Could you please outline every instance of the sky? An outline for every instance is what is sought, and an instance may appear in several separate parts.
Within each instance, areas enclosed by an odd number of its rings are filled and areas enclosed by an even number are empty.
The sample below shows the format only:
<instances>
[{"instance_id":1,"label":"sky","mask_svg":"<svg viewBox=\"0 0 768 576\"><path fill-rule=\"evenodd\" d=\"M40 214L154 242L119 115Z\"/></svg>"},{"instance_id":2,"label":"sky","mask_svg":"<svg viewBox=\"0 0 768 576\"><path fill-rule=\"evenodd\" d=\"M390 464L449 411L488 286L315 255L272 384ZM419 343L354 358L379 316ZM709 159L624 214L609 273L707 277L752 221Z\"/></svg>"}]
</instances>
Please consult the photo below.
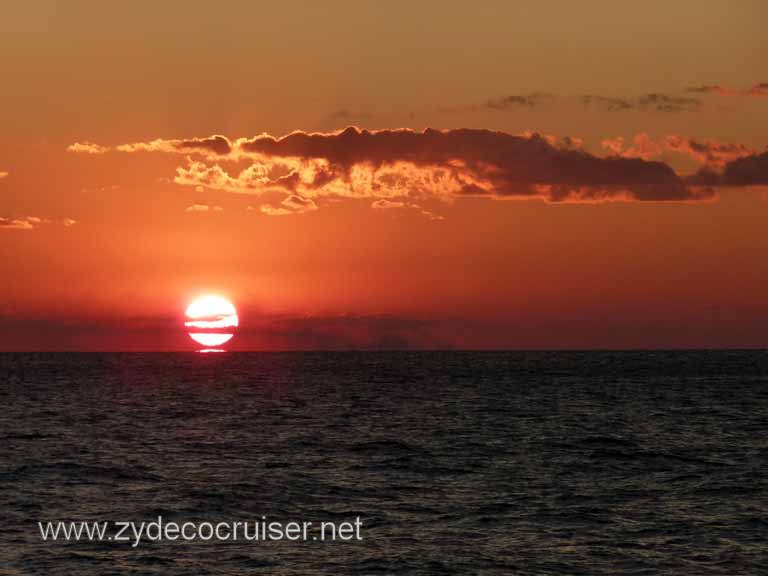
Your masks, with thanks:
<instances>
[{"instance_id":1,"label":"sky","mask_svg":"<svg viewBox=\"0 0 768 576\"><path fill-rule=\"evenodd\" d=\"M184 310L197 294L218 293L236 304L240 322L231 350L350 349L524 349L768 347L768 80L767 3L756 1L539 2L130 2L38 1L0 4L0 350L195 350L184 328Z\"/></svg>"}]
</instances>

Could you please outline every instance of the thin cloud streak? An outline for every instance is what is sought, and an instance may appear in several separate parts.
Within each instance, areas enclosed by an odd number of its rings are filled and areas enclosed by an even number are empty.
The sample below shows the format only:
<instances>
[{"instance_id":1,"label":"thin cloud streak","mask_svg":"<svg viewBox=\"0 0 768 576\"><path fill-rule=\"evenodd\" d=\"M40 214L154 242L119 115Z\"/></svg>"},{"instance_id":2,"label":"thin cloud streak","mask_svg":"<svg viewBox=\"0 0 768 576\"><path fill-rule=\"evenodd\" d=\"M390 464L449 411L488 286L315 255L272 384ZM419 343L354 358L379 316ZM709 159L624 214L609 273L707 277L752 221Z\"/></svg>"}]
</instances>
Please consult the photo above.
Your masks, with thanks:
<instances>
[{"instance_id":1,"label":"thin cloud streak","mask_svg":"<svg viewBox=\"0 0 768 576\"><path fill-rule=\"evenodd\" d=\"M18 216L14 217L0 217L0 230L21 230L28 231L35 230L44 225L52 224L54 221L48 218L42 218L35 216ZM63 218L60 223L66 228L72 227L79 222L71 218Z\"/></svg>"},{"instance_id":2,"label":"thin cloud streak","mask_svg":"<svg viewBox=\"0 0 768 576\"><path fill-rule=\"evenodd\" d=\"M220 212L224 209L220 206L211 206L204 204L194 204L189 206L185 210L185 212L197 213L216 212Z\"/></svg>"},{"instance_id":3,"label":"thin cloud streak","mask_svg":"<svg viewBox=\"0 0 768 576\"><path fill-rule=\"evenodd\" d=\"M702 102L698 98L658 93L649 93L635 98L625 98L596 95L587 95L581 96L581 102L587 108L610 112L635 111L670 113L690 112L700 109Z\"/></svg>"},{"instance_id":4,"label":"thin cloud streak","mask_svg":"<svg viewBox=\"0 0 768 576\"><path fill-rule=\"evenodd\" d=\"M762 82L753 85L747 88L736 89L717 84L693 86L687 88L686 91L690 93L715 95L722 96L735 96L758 97L768 97L768 82Z\"/></svg>"},{"instance_id":5,"label":"thin cloud streak","mask_svg":"<svg viewBox=\"0 0 768 576\"><path fill-rule=\"evenodd\" d=\"M176 139L156 139L145 142L135 142L110 146L106 146L88 142L76 142L67 147L68 151L75 153L95 155L105 154L109 152L133 153L140 152L159 152L183 154L196 152L214 156L220 156L228 154L232 151L230 142L226 137L219 135L214 135L204 138Z\"/></svg>"},{"instance_id":6,"label":"thin cloud streak","mask_svg":"<svg viewBox=\"0 0 768 576\"><path fill-rule=\"evenodd\" d=\"M488 99L480 108L491 110L502 111L517 108L536 108L553 100L557 97L552 94L540 92L520 95L509 95L498 98Z\"/></svg>"},{"instance_id":7,"label":"thin cloud streak","mask_svg":"<svg viewBox=\"0 0 768 576\"><path fill-rule=\"evenodd\" d=\"M33 217L7 218L0 217L0 230L33 230L38 227L41 222L41 218Z\"/></svg>"}]
</instances>

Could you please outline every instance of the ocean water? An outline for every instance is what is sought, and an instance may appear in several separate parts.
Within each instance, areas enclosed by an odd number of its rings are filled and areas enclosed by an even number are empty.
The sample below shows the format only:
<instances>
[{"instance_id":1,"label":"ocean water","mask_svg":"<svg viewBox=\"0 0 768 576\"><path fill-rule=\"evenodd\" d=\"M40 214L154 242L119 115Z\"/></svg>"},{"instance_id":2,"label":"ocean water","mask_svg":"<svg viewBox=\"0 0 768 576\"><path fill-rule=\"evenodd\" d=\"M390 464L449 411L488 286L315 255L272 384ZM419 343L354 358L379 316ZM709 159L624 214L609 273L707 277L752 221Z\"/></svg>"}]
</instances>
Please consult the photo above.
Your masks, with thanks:
<instances>
[{"instance_id":1,"label":"ocean water","mask_svg":"<svg viewBox=\"0 0 768 576\"><path fill-rule=\"evenodd\" d=\"M214 574L622 574L751 575L768 574L768 352L704 351L698 352L539 352L120 354L0 354L0 575ZM155 521L159 515L167 522L304 521L361 521L360 539L329 541L168 541L43 541L37 522L82 521Z\"/></svg>"}]
</instances>

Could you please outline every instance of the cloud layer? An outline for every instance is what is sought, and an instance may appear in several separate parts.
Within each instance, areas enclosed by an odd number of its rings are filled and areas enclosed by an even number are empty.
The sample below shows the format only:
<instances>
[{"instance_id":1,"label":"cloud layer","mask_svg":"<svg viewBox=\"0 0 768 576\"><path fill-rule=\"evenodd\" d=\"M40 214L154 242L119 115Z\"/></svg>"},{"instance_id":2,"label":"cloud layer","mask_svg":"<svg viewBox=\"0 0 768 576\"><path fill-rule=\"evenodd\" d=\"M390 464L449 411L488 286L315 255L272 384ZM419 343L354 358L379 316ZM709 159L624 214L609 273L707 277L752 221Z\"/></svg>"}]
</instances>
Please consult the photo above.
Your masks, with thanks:
<instances>
[{"instance_id":1,"label":"cloud layer","mask_svg":"<svg viewBox=\"0 0 768 576\"><path fill-rule=\"evenodd\" d=\"M600 158L581 150L573 139L558 141L538 135L515 135L487 130L461 129L440 131L384 130L372 132L351 127L341 132L327 133L296 132L281 138L264 135L237 141L238 149L254 157L254 164L234 176L224 172L220 165L193 163L190 167L180 169L178 182L234 190L258 192L262 188L278 187L311 199L332 196L395 200L435 198L446 200L461 196L476 195L500 198L541 198L551 202L621 200L697 200L711 196L711 191L689 189L671 168L663 163L620 157Z\"/></svg>"},{"instance_id":2,"label":"cloud layer","mask_svg":"<svg viewBox=\"0 0 768 576\"><path fill-rule=\"evenodd\" d=\"M672 135L655 142L646 134L638 134L627 146L622 138L606 139L601 144L609 154L603 158L586 152L578 138L558 138L534 133L518 134L479 129L425 130L398 129L371 131L351 127L341 131L321 133L295 132L280 138L266 134L234 140L219 135L181 140L154 140L106 148L96 144L74 144L70 151L89 154L155 152L180 155L186 159L177 168L173 182L183 186L259 196L261 213L276 216L314 212L330 199L368 199L374 209L414 208L432 220L441 217L425 207L425 201L450 202L460 197L477 196L500 199L536 198L551 202L659 201L700 201L713 198L716 186L741 186L766 183L766 156L742 145L706 140L700 141ZM695 176L681 177L667 164L657 160L665 151L688 155L703 167ZM202 211L193 205L189 211Z\"/></svg>"}]
</instances>

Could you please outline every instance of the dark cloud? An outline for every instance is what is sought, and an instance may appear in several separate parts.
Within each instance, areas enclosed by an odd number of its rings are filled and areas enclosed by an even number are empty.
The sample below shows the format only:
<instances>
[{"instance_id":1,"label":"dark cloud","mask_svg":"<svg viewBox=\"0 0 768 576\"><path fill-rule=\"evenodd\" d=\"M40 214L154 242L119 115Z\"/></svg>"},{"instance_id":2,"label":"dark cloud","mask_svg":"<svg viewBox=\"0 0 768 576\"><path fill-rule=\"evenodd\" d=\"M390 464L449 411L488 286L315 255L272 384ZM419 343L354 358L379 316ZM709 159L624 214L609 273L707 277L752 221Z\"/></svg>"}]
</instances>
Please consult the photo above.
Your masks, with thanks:
<instances>
[{"instance_id":1,"label":"dark cloud","mask_svg":"<svg viewBox=\"0 0 768 576\"><path fill-rule=\"evenodd\" d=\"M697 86L690 86L686 88L686 92L700 94L717 94L722 95L731 93L731 91L723 86L719 85L699 85Z\"/></svg>"},{"instance_id":2,"label":"dark cloud","mask_svg":"<svg viewBox=\"0 0 768 576\"><path fill-rule=\"evenodd\" d=\"M429 169L431 174L439 174L453 195L480 194L504 197L541 197L553 201L595 201L622 198L640 200L696 200L711 197L712 191L690 190L669 166L663 163L620 157L600 158L578 149L563 148L538 135L520 136L487 130L463 129L441 131L385 130L372 132L351 127L338 133L312 133L296 132L280 139L265 135L239 141L242 151L272 158L292 158L324 160L323 167L302 184L308 190L349 181L353 168L363 166L374 172L384 167L401 163ZM398 173L393 173L381 185L397 186Z\"/></svg>"},{"instance_id":3,"label":"dark cloud","mask_svg":"<svg viewBox=\"0 0 768 576\"><path fill-rule=\"evenodd\" d=\"M737 158L726 163L723 172L718 172L707 166L686 180L691 184L695 186L731 186L735 187L752 186L768 186L768 151L761 153Z\"/></svg>"},{"instance_id":4,"label":"dark cloud","mask_svg":"<svg viewBox=\"0 0 768 576\"><path fill-rule=\"evenodd\" d=\"M625 98L609 97L597 95L587 95L580 97L585 107L598 109L613 112L639 110L644 111L676 113L696 110L701 106L701 102L698 98L657 93L650 93L631 99Z\"/></svg>"},{"instance_id":5,"label":"dark cloud","mask_svg":"<svg viewBox=\"0 0 768 576\"><path fill-rule=\"evenodd\" d=\"M219 135L215 135L205 138L195 138L178 141L175 145L179 150L198 150L209 151L219 155L225 155L230 153L232 149L229 141L226 137Z\"/></svg>"},{"instance_id":6,"label":"dark cloud","mask_svg":"<svg viewBox=\"0 0 768 576\"><path fill-rule=\"evenodd\" d=\"M454 347L454 343L446 336L441 326L416 318L408 318L391 315L339 315L337 316L275 316L254 318L255 323L248 328L248 333L241 333L238 337L245 341L256 339L267 342L272 349L294 350L399 350L422 349L444 349Z\"/></svg>"},{"instance_id":7,"label":"dark cloud","mask_svg":"<svg viewBox=\"0 0 768 576\"><path fill-rule=\"evenodd\" d=\"M298 131L279 138L267 134L231 141L222 136L181 140L157 140L118 145L113 149L123 152L150 151L177 154L184 150L197 153L183 166L178 167L173 181L179 185L253 195L265 195L262 212L272 215L295 214L319 209L326 198L347 198L401 202L421 208L427 200L449 201L458 196L482 196L500 198L539 198L554 202L595 202L615 200L661 201L694 201L712 198L714 190L701 188L691 179L684 181L667 163L651 160L660 154L660 147L645 136L624 151L622 138L603 142L614 154L602 158L584 151L580 138L562 138L534 133L514 134L480 129L427 130L393 129L371 131L350 127L342 131L310 133ZM670 110L680 102L661 95L648 95L638 100L641 105ZM738 152L719 145L713 148L706 163L718 167ZM678 150L693 155L701 153L694 142L677 142ZM624 100L607 105L625 107Z\"/></svg>"},{"instance_id":8,"label":"dark cloud","mask_svg":"<svg viewBox=\"0 0 768 576\"><path fill-rule=\"evenodd\" d=\"M635 107L631 101L623 98L608 97L596 95L585 95L581 97L583 105L590 108L593 107L609 111L622 111L635 109Z\"/></svg>"},{"instance_id":9,"label":"dark cloud","mask_svg":"<svg viewBox=\"0 0 768 576\"><path fill-rule=\"evenodd\" d=\"M355 112L346 108L342 108L328 115L327 119L336 122L344 122L351 123L359 121L371 119L374 115L363 112Z\"/></svg>"},{"instance_id":10,"label":"dark cloud","mask_svg":"<svg viewBox=\"0 0 768 576\"><path fill-rule=\"evenodd\" d=\"M99 317L64 315L57 313L40 315L8 310L0 312L0 349L8 351L67 351L90 350L135 351L160 350L194 350L195 348L178 317L168 316L146 317Z\"/></svg>"},{"instance_id":11,"label":"dark cloud","mask_svg":"<svg viewBox=\"0 0 768 576\"><path fill-rule=\"evenodd\" d=\"M653 93L642 96L636 100L639 107L644 110L653 110L661 112L678 112L695 110L699 108L701 104L700 100L696 98L681 96L675 96L663 94Z\"/></svg>"},{"instance_id":12,"label":"dark cloud","mask_svg":"<svg viewBox=\"0 0 768 576\"><path fill-rule=\"evenodd\" d=\"M454 347L455 343L450 334L456 334L456 329L448 329L446 321L438 322L395 315L273 315L255 311L241 310L241 325L235 332L235 337L225 348L233 350L380 350L445 349ZM55 315L35 316L18 313L0 312L0 350L113 350L118 351L181 350L194 351L200 347L187 336L188 329L174 316L140 317L82 317ZM205 331L217 332L216 328Z\"/></svg>"},{"instance_id":13,"label":"dark cloud","mask_svg":"<svg viewBox=\"0 0 768 576\"><path fill-rule=\"evenodd\" d=\"M486 109L501 111L516 108L534 108L554 98L554 95L537 92L525 95L508 95L503 97L487 100L482 107Z\"/></svg>"},{"instance_id":14,"label":"dark cloud","mask_svg":"<svg viewBox=\"0 0 768 576\"><path fill-rule=\"evenodd\" d=\"M727 185L743 186L760 185L768 185L768 151L758 154L736 159L726 164L724 175L724 180Z\"/></svg>"}]
</instances>

